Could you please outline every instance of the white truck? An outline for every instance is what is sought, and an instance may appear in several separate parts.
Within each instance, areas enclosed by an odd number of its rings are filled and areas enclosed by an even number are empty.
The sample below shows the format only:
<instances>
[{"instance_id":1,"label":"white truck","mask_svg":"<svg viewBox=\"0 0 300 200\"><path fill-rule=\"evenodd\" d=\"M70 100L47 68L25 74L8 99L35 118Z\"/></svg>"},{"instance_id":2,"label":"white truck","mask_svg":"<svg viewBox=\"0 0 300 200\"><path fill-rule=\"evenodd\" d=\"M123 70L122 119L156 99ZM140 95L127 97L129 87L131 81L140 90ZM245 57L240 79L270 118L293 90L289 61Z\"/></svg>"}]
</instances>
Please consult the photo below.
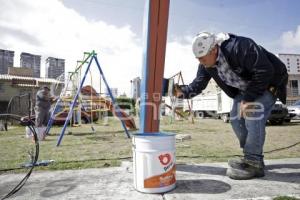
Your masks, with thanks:
<instances>
[{"instance_id":1,"label":"white truck","mask_svg":"<svg viewBox=\"0 0 300 200\"><path fill-rule=\"evenodd\" d=\"M191 108L194 113L195 117L201 118L208 117L220 118L225 122L229 122L229 115L233 102L233 100L222 91L217 91L216 93L212 93L202 94L196 96L191 99ZM188 111L189 110L187 102L185 99L184 104L184 111Z\"/></svg>"},{"instance_id":2,"label":"white truck","mask_svg":"<svg viewBox=\"0 0 300 200\"><path fill-rule=\"evenodd\" d=\"M221 91L217 93L218 99L218 107L217 111L218 117L222 119L225 123L227 123L229 122L230 112L232 108L233 103L233 99L228 96L225 92Z\"/></svg>"},{"instance_id":3,"label":"white truck","mask_svg":"<svg viewBox=\"0 0 300 200\"><path fill-rule=\"evenodd\" d=\"M162 103L163 101L162 108L164 111L165 115L174 115L173 110L174 109L182 110L182 109L184 106L184 100L178 98L167 96L169 97L164 97Z\"/></svg>"}]
</instances>

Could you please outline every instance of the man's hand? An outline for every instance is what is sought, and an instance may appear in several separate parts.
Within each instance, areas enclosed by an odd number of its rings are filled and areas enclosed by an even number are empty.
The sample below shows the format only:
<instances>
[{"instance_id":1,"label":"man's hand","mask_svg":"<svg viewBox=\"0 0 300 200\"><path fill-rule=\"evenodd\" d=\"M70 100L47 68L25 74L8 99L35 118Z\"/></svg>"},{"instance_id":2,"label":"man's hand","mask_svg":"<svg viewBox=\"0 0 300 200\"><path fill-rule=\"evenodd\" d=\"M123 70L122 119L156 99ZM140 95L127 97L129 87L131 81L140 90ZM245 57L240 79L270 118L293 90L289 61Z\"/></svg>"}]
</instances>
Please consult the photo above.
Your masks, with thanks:
<instances>
[{"instance_id":1,"label":"man's hand","mask_svg":"<svg viewBox=\"0 0 300 200\"><path fill-rule=\"evenodd\" d=\"M183 96L183 93L179 85L178 84L174 84L173 93L174 96L178 98L179 97Z\"/></svg>"},{"instance_id":2,"label":"man's hand","mask_svg":"<svg viewBox=\"0 0 300 200\"><path fill-rule=\"evenodd\" d=\"M52 96L54 97L50 97L50 102L53 103L57 101L58 99L59 98Z\"/></svg>"},{"instance_id":3,"label":"man's hand","mask_svg":"<svg viewBox=\"0 0 300 200\"><path fill-rule=\"evenodd\" d=\"M240 117L245 118L247 117L247 113L249 113L249 112L254 110L252 110L254 107L253 102L249 102L241 101L240 108Z\"/></svg>"}]
</instances>

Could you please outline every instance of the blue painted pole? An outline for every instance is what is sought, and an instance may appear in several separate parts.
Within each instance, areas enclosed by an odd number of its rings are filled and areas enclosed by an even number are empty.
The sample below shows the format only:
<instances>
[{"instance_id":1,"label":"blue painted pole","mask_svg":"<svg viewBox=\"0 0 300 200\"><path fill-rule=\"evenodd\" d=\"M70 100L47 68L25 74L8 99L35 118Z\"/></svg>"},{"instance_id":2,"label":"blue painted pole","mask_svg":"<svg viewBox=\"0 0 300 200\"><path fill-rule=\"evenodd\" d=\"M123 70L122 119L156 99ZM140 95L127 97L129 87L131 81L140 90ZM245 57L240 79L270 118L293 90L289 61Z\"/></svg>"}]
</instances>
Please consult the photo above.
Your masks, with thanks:
<instances>
[{"instance_id":1,"label":"blue painted pole","mask_svg":"<svg viewBox=\"0 0 300 200\"><path fill-rule=\"evenodd\" d=\"M142 71L142 75L140 93L141 94L140 101L140 132L143 133L145 132L146 118L146 104L148 96L147 97L148 78L148 66L147 68L148 60L148 50L150 45L149 42L149 34L150 36L149 29L149 21L150 15L149 17L150 10L149 8L150 4L150 0L147 0L145 4L143 24L143 52Z\"/></svg>"},{"instance_id":2,"label":"blue painted pole","mask_svg":"<svg viewBox=\"0 0 300 200\"><path fill-rule=\"evenodd\" d=\"M94 58L94 56L92 56L88 64L88 66L86 70L82 80L81 81L80 85L74 98L69 111L67 118L65 122L62 130L60 135L56 146L59 146L61 142L63 137L68 124L72 116L72 113L76 103L79 95L81 91L81 87L82 88L86 78L88 72L91 65L92 61ZM93 50L92 54L95 54Z\"/></svg>"},{"instance_id":3,"label":"blue painted pole","mask_svg":"<svg viewBox=\"0 0 300 200\"><path fill-rule=\"evenodd\" d=\"M57 112L57 108L59 104L61 101L61 96L57 101L54 108L52 113L51 114L50 118L47 124L47 128L46 129L45 134L48 134L52 126L53 122L55 118L55 113Z\"/></svg>"},{"instance_id":4,"label":"blue painted pole","mask_svg":"<svg viewBox=\"0 0 300 200\"><path fill-rule=\"evenodd\" d=\"M124 121L123 123L122 117L120 113L120 108L117 104L114 97L113 96L110 88L107 82L103 72L96 56L94 55L93 54L94 60L95 60L100 73L102 76L104 82L106 86L108 92L111 98L114 108L116 112L117 117L119 118L123 127L128 138L130 138L129 132L128 131L126 127Z\"/></svg>"}]
</instances>

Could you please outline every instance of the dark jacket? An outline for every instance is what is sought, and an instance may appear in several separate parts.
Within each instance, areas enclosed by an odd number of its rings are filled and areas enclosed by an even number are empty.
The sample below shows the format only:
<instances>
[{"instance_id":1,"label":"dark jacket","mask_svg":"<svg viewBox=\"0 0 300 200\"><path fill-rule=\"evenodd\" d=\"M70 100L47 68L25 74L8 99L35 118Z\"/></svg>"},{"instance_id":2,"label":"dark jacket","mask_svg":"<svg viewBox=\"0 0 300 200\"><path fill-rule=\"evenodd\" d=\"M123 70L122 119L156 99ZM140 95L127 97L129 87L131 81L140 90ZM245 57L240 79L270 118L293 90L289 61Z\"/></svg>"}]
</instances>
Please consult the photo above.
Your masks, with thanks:
<instances>
[{"instance_id":1,"label":"dark jacket","mask_svg":"<svg viewBox=\"0 0 300 200\"><path fill-rule=\"evenodd\" d=\"M51 106L51 99L50 94L44 93L46 92L42 89L38 91L36 95L36 106L41 109L49 110Z\"/></svg>"},{"instance_id":2,"label":"dark jacket","mask_svg":"<svg viewBox=\"0 0 300 200\"><path fill-rule=\"evenodd\" d=\"M196 78L194 79L192 83L186 86L182 86L182 90L184 94L184 98L190 98L195 96L202 92L206 87L210 79L213 78L221 89L230 97L234 98L240 91L243 95L243 100L249 102L253 101L271 87L271 86L277 88L276 95L285 105L286 101L286 88L288 76L286 67L282 61L274 55L255 43L252 39L230 34L230 38L221 44L220 48L233 72L234 72L244 80L248 81L248 85L246 91L242 92L238 89L225 84L226 83L219 78L216 67L210 68L206 68L200 64L198 70Z\"/></svg>"}]
</instances>

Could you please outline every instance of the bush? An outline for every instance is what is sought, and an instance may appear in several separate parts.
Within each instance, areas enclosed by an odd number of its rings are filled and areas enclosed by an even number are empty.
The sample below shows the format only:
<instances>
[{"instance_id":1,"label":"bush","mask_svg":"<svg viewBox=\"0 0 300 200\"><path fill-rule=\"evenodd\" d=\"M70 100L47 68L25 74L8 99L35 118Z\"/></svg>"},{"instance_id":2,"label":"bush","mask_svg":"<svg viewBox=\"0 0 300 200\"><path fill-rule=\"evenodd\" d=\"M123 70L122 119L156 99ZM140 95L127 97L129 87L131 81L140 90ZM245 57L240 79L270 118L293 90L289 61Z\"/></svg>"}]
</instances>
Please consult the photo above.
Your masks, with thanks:
<instances>
[{"instance_id":1,"label":"bush","mask_svg":"<svg viewBox=\"0 0 300 200\"><path fill-rule=\"evenodd\" d=\"M131 98L121 97L115 99L117 104L120 108L126 112L127 109L129 116L130 115L136 115L135 102L135 100ZM109 110L108 115L108 116L112 116L112 114Z\"/></svg>"}]
</instances>

